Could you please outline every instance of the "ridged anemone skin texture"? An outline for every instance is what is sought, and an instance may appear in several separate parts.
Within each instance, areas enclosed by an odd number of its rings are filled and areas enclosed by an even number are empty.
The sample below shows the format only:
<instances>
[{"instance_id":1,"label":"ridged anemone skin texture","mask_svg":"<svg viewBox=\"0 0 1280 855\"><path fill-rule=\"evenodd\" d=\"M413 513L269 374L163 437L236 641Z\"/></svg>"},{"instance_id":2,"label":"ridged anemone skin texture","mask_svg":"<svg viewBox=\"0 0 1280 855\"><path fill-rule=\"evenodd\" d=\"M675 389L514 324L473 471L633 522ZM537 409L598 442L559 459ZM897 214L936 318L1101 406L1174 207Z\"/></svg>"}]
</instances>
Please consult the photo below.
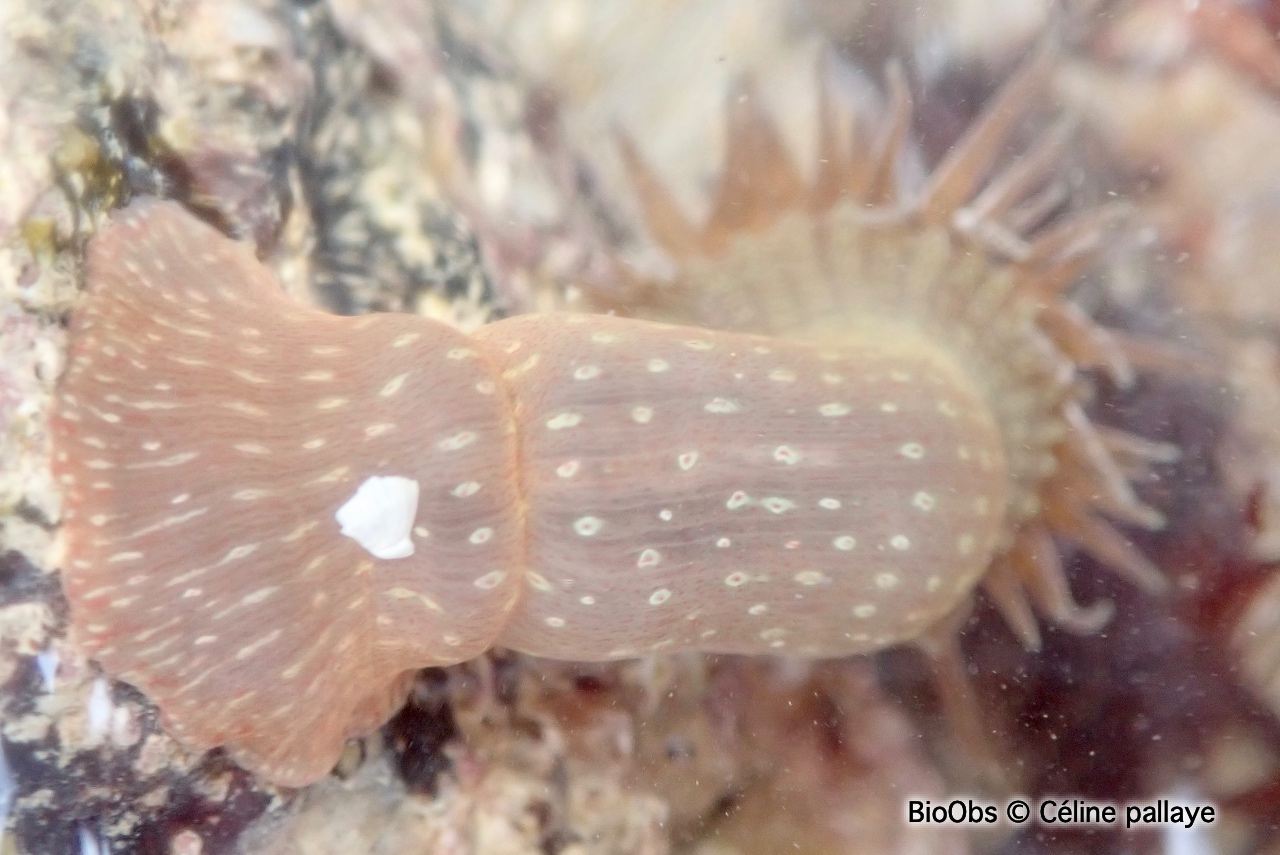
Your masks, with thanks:
<instances>
[{"instance_id":1,"label":"ridged anemone skin texture","mask_svg":"<svg viewBox=\"0 0 1280 855\"><path fill-rule=\"evenodd\" d=\"M996 223L1040 182L1058 138L986 181L1007 129L1048 72L1042 55L1013 80L922 189L906 201L893 176L902 133L853 154L835 109L825 109L821 174L806 186L750 97L732 98L729 163L710 220L690 227L627 140L623 148L655 238L681 266L675 296L633 318L555 313L507 318L470 335L411 314L336 317L291 301L248 247L228 239L172 202L139 199L113 216L88 247L86 296L73 315L70 359L54 415L55 469L65 495L62 566L77 640L111 673L146 692L178 738L198 749L224 745L245 768L286 787L314 782L331 768L345 740L379 726L403 701L414 669L465 661L496 645L563 660L610 660L678 650L836 658L917 639L962 610L981 583L1029 647L1039 639L1032 604L1065 627L1088 632L1107 618L1105 603L1082 609L1071 599L1052 536L1070 538L1140 584L1158 589L1163 579L1096 511L1153 527L1160 518L1135 497L1126 476L1169 449L1089 423L1072 374L1080 364L1127 376L1123 347L1061 298L1106 219L1094 211L1027 236L1007 230L998 253L957 222Z\"/></svg>"}]
</instances>

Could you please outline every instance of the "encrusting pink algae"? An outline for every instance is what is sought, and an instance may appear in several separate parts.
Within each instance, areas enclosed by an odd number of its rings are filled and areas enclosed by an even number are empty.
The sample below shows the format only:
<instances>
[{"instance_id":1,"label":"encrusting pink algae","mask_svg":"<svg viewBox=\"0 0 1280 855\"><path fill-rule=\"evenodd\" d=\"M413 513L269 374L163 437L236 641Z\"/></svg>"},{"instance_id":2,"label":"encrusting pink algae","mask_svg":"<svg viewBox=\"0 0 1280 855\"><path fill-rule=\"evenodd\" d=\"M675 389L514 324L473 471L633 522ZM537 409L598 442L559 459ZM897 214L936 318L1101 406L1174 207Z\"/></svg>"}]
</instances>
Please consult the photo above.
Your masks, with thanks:
<instances>
[{"instance_id":1,"label":"encrusting pink algae","mask_svg":"<svg viewBox=\"0 0 1280 855\"><path fill-rule=\"evenodd\" d=\"M64 571L77 639L112 673L146 692L179 738L200 749L224 744L245 767L281 785L307 784L328 772L347 738L377 728L402 702L414 669L464 661L495 645L563 660L607 660L678 650L836 658L926 637L983 587L1029 647L1039 643L1031 603L1068 629L1092 631L1109 617L1105 602L1083 609L1070 596L1052 535L1073 540L1140 585L1159 590L1165 580L1098 512L1154 528L1160 516L1136 498L1128 477L1170 449L1091 424L1081 406L1077 366L1130 376L1123 346L1063 299L1109 219L1097 211L1044 227L1026 215L1063 141L1054 135L988 182L1008 130L1044 81L1051 59L1037 54L916 194L898 188L894 171L911 112L903 91L882 141L850 152L836 111L825 111L818 178L806 185L749 97L734 100L725 177L708 223L691 227L626 141L623 146L654 236L681 266L674 291L630 317L555 313L507 318L471 334L410 314L337 318L289 300L249 248L229 240L170 201L139 200L117 214L88 248L86 297L73 318L72 353L55 420L56 470L65 492Z\"/></svg>"}]
</instances>

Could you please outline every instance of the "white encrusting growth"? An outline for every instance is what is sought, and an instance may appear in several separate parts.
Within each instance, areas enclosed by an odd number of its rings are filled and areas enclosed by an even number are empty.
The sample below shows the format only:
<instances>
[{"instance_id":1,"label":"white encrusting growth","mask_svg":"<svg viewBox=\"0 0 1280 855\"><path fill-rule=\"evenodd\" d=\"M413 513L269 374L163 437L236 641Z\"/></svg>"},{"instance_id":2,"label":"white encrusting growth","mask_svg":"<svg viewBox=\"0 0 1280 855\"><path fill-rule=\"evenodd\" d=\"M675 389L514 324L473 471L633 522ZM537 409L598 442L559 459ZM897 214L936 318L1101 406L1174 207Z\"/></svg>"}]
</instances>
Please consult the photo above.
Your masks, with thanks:
<instances>
[{"instance_id":1,"label":"white encrusting growth","mask_svg":"<svg viewBox=\"0 0 1280 855\"><path fill-rule=\"evenodd\" d=\"M399 476L371 476L362 483L351 497L334 513L342 534L353 539L374 557L386 560L405 558L414 554L415 548L411 535L418 509L419 483L415 480Z\"/></svg>"}]
</instances>

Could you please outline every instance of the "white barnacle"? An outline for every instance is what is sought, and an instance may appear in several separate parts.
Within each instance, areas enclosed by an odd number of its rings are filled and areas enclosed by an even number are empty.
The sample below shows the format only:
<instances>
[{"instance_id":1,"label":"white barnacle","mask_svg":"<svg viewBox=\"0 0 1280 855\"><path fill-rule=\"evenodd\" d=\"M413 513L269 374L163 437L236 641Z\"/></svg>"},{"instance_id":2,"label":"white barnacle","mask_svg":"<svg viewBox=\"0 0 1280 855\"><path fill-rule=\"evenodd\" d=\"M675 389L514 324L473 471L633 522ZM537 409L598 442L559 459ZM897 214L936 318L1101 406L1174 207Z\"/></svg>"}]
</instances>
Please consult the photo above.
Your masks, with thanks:
<instances>
[{"instance_id":1,"label":"white barnacle","mask_svg":"<svg viewBox=\"0 0 1280 855\"><path fill-rule=\"evenodd\" d=\"M363 482L352 497L337 510L334 517L340 526L341 534L350 537L377 559L394 559L408 557L414 553L414 545L410 536L417 511L420 484L415 480L399 476L372 476Z\"/></svg>"}]
</instances>

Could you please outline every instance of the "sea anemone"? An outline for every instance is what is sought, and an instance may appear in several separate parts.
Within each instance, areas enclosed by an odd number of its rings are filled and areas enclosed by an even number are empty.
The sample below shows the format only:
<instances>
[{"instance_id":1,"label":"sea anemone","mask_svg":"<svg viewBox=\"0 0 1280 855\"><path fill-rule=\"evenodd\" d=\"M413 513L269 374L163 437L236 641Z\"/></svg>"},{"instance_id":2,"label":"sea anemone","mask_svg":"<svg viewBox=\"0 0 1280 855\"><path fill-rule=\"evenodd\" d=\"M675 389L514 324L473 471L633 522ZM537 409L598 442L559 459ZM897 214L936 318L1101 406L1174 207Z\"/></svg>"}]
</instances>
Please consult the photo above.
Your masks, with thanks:
<instances>
[{"instance_id":1,"label":"sea anemone","mask_svg":"<svg viewBox=\"0 0 1280 855\"><path fill-rule=\"evenodd\" d=\"M899 189L894 173L911 115L903 86L880 145L854 149L831 98L825 99L818 178L806 186L748 91L733 99L726 173L707 224L689 226L629 144L623 146L655 237L681 265L678 283L643 319L555 313L503 319L471 335L409 314L336 318L290 301L247 247L231 241L169 201L139 200L117 214L88 247L86 297L72 319L72 354L55 415L56 471L65 491L64 566L76 637L108 670L147 693L177 736L197 748L225 745L246 768L284 785L306 784L326 773L347 738L378 726L402 701L413 669L465 661L493 645L569 660L604 660L677 650L832 657L873 651L924 636L963 608L980 582L1029 646L1039 641L1030 602L1070 629L1092 631L1107 618L1107 604L1074 604L1051 535L1070 538L1139 584L1158 590L1165 580L1098 512L1153 527L1160 516L1137 499L1127 476L1169 449L1091 424L1081 405L1080 364L1129 378L1123 347L1063 299L1110 216L1093 212L1024 236L1047 215L1043 185L1064 139L1056 134L984 184L1011 126L1052 68L1042 52L1008 85L917 194Z\"/></svg>"}]
</instances>

